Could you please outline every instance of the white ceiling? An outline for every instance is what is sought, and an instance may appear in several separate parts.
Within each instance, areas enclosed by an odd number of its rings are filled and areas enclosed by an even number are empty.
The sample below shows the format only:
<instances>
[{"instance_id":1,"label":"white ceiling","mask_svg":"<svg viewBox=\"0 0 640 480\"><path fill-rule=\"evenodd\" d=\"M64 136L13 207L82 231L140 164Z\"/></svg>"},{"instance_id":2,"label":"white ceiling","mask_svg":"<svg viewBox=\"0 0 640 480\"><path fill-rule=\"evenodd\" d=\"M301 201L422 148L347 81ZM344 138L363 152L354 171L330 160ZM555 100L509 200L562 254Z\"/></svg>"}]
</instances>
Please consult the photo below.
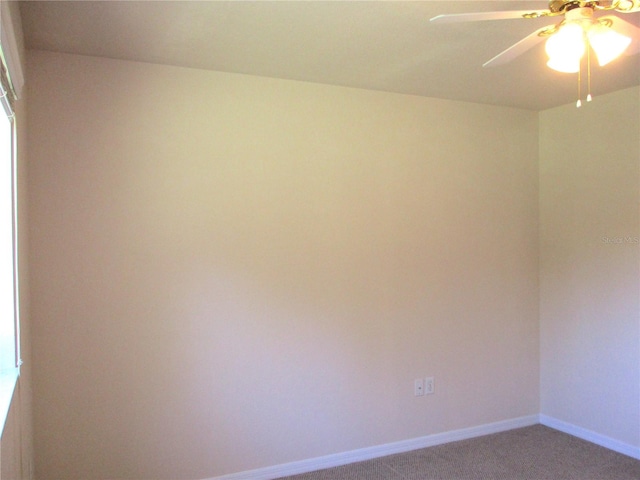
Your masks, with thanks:
<instances>
[{"instance_id":1,"label":"white ceiling","mask_svg":"<svg viewBox=\"0 0 640 480\"><path fill-rule=\"evenodd\" d=\"M577 75L557 73L546 67L543 43L505 66L482 68L483 63L539 27L560 21L556 19L522 19L450 24L431 24L428 19L439 14L497 10L546 9L546 1L301 1L101 1L28 1L20 4L26 45L30 48L306 81L538 110L574 102L577 98ZM592 69L592 93L596 101L597 95L640 84L640 55L622 57L604 68L594 65ZM640 13L621 15L624 20L640 27Z\"/></svg>"}]
</instances>

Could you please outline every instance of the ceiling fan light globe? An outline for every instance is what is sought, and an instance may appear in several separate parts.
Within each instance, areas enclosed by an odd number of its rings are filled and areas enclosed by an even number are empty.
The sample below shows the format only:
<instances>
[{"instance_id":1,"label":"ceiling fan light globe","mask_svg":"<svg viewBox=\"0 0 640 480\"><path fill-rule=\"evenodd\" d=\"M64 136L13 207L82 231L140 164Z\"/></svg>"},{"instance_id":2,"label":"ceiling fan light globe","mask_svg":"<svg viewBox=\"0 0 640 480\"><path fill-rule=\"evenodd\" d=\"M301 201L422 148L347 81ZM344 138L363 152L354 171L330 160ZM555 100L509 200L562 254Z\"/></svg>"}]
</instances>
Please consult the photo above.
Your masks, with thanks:
<instances>
[{"instance_id":1,"label":"ceiling fan light globe","mask_svg":"<svg viewBox=\"0 0 640 480\"><path fill-rule=\"evenodd\" d=\"M631 42L631 38L621 34L604 25L599 24L594 26L587 32L589 42L595 53L598 60L599 65L603 66L617 58L624 52Z\"/></svg>"},{"instance_id":2,"label":"ceiling fan light globe","mask_svg":"<svg viewBox=\"0 0 640 480\"><path fill-rule=\"evenodd\" d=\"M547 62L547 66L552 69L564 73L577 73L580 69L580 59L576 60L574 59L558 58L554 58L556 59L551 59Z\"/></svg>"},{"instance_id":3,"label":"ceiling fan light globe","mask_svg":"<svg viewBox=\"0 0 640 480\"><path fill-rule=\"evenodd\" d=\"M584 31L581 25L573 22L569 22L564 25L555 33L548 38L545 45L545 50L549 57L548 66L553 69L561 72L574 73L578 71L580 66L580 61L584 54L586 49L585 44Z\"/></svg>"}]
</instances>

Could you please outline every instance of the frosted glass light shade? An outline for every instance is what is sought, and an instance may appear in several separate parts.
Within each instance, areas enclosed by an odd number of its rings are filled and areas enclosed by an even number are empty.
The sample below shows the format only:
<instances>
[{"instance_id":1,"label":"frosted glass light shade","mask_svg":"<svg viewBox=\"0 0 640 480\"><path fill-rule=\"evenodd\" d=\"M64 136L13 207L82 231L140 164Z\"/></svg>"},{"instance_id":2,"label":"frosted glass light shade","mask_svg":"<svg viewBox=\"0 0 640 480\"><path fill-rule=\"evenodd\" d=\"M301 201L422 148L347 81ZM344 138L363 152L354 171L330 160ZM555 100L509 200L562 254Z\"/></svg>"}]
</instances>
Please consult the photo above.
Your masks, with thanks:
<instances>
[{"instance_id":1,"label":"frosted glass light shade","mask_svg":"<svg viewBox=\"0 0 640 480\"><path fill-rule=\"evenodd\" d=\"M557 71L564 73L577 73L580 68L580 58L575 59L565 58L550 58L547 62L547 66Z\"/></svg>"},{"instance_id":2,"label":"frosted glass light shade","mask_svg":"<svg viewBox=\"0 0 640 480\"><path fill-rule=\"evenodd\" d=\"M549 57L547 64L550 68L558 71L568 73L575 73L579 71L580 65L580 61L585 52L585 41L583 28L577 23L570 22L564 25L555 33L548 38L546 42L545 49Z\"/></svg>"},{"instance_id":3,"label":"frosted glass light shade","mask_svg":"<svg viewBox=\"0 0 640 480\"><path fill-rule=\"evenodd\" d=\"M591 46L594 50L600 66L604 66L621 55L631 42L630 38L616 32L608 26L600 24L596 24L590 28L587 34Z\"/></svg>"}]
</instances>

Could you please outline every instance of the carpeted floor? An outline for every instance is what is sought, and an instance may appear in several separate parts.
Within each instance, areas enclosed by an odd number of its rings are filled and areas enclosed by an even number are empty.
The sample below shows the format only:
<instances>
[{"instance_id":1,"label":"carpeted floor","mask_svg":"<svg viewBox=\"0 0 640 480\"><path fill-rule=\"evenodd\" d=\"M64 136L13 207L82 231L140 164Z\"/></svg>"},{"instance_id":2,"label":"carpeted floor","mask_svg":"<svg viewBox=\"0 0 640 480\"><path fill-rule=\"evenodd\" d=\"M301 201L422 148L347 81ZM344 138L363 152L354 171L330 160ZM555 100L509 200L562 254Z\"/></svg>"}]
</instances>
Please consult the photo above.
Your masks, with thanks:
<instances>
[{"instance_id":1,"label":"carpeted floor","mask_svg":"<svg viewBox=\"0 0 640 480\"><path fill-rule=\"evenodd\" d=\"M442 445L310 473L286 477L279 480L525 480L640 480L640 461L543 426L536 425L510 431Z\"/></svg>"}]
</instances>

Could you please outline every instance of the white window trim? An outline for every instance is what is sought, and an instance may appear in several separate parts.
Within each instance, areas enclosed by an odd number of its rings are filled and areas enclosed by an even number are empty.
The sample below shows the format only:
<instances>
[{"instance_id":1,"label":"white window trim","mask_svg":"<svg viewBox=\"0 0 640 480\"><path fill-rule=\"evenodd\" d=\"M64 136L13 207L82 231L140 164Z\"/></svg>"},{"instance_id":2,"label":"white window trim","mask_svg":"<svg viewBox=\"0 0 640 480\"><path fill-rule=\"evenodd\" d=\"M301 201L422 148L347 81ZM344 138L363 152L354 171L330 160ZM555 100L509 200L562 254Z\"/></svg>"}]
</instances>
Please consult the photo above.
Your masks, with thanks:
<instances>
[{"instance_id":1,"label":"white window trim","mask_svg":"<svg viewBox=\"0 0 640 480\"><path fill-rule=\"evenodd\" d=\"M17 166L16 129L15 118L11 119L12 137L11 144L12 156L12 210L13 232L13 271L14 293L14 310L15 362L15 368L10 369L6 369L0 373L0 440L6 422L14 392L20 373L20 366L23 364L20 356L19 299L18 272L18 238L17 215ZM6 105L5 108L11 108Z\"/></svg>"},{"instance_id":2,"label":"white window trim","mask_svg":"<svg viewBox=\"0 0 640 480\"><path fill-rule=\"evenodd\" d=\"M0 43L4 60L10 79L12 87L17 98L20 98L24 84L24 76L12 18L16 14L11 12L13 2L9 2L4 0L0 0ZM18 7L15 4L14 8Z\"/></svg>"},{"instance_id":3,"label":"white window trim","mask_svg":"<svg viewBox=\"0 0 640 480\"><path fill-rule=\"evenodd\" d=\"M4 428L20 373L20 366L22 362L20 358L19 313L18 274L17 203L17 158L16 127L14 118L12 124L12 144L13 164L12 168L13 194L14 252L13 258L14 264L14 302L15 310L14 314L16 343L15 348L15 368L6 370L0 373L0 439ZM9 95L13 94L15 98L19 98L24 82L24 78L12 18L12 14L10 2L0 0L0 57L6 68L12 91ZM14 115L9 106L7 115ZM4 107L6 100L2 102Z\"/></svg>"}]
</instances>

